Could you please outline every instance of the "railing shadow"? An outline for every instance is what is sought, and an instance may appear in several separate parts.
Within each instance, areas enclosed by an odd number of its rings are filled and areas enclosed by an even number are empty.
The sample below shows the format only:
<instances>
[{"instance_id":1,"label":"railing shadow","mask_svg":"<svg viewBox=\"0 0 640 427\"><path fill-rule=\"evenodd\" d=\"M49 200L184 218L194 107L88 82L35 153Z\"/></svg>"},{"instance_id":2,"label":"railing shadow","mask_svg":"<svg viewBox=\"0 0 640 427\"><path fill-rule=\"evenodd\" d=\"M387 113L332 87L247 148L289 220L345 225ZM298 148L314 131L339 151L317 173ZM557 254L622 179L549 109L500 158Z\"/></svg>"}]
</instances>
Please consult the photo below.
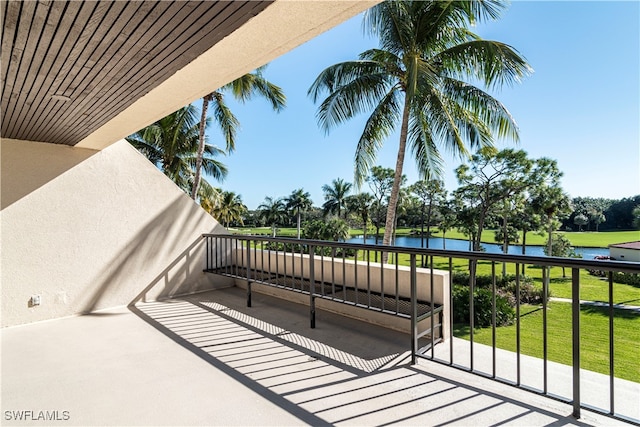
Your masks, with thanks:
<instances>
[{"instance_id":1,"label":"railing shadow","mask_svg":"<svg viewBox=\"0 0 640 427\"><path fill-rule=\"evenodd\" d=\"M243 290L232 288L165 301L131 306L130 310L161 333L227 375L309 425L332 425L338 423L352 423L364 425L386 425L421 421L431 425L489 420L498 425L524 419L534 413L550 420L549 425L562 424L586 425L571 417L536 406L525 399L521 401L440 375L435 375L424 367L410 367L406 335L324 312L316 329L309 329L306 307L263 295L256 295L252 308L246 308ZM454 370L456 378L461 374ZM487 406L487 398L493 402Z\"/></svg>"}]
</instances>

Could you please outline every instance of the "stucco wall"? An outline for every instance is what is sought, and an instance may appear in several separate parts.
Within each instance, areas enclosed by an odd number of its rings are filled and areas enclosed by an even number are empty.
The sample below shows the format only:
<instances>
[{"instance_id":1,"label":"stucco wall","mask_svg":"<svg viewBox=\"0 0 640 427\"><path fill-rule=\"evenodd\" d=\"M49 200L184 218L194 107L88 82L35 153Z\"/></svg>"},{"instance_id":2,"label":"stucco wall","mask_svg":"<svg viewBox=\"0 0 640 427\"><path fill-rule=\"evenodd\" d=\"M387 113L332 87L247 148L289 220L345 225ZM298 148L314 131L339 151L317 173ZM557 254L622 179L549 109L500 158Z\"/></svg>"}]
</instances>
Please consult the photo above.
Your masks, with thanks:
<instances>
[{"instance_id":1,"label":"stucco wall","mask_svg":"<svg viewBox=\"0 0 640 427\"><path fill-rule=\"evenodd\" d=\"M126 305L140 299L149 300L213 287L212 276L202 273L204 262L202 233L225 233L224 229L124 140L101 151L96 151L42 143L5 140L1 143L1 247L2 327L16 325L93 311L108 307ZM41 305L32 307L30 303L32 295L41 295Z\"/></svg>"}]
</instances>

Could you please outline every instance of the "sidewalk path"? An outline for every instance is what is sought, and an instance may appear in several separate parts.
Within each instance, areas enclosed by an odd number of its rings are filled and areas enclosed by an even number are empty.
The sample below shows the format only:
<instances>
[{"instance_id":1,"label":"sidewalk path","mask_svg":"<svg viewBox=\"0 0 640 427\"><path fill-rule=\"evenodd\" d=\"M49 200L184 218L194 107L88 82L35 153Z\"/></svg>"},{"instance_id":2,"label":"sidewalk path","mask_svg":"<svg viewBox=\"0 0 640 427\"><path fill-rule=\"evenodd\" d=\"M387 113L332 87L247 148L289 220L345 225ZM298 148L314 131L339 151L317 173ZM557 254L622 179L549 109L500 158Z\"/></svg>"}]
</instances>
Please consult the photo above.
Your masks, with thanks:
<instances>
[{"instance_id":1,"label":"sidewalk path","mask_svg":"<svg viewBox=\"0 0 640 427\"><path fill-rule=\"evenodd\" d=\"M605 308L609 306L609 304L605 302L599 301L580 300L580 304L583 305L601 307L605 307ZM640 306L636 306L623 304L613 304L613 308L627 310L637 312L635 313L640 313ZM572 299L564 298L551 297L550 300L557 302L572 303Z\"/></svg>"}]
</instances>

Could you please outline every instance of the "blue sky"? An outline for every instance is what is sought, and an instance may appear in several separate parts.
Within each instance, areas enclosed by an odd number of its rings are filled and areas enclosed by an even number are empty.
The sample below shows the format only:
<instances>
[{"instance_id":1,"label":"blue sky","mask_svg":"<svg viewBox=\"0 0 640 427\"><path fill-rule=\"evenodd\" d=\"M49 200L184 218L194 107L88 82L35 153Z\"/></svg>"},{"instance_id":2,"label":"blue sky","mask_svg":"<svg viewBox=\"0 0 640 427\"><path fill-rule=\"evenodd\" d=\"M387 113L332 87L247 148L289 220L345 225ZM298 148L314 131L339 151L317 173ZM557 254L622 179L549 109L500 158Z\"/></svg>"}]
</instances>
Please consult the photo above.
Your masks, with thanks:
<instances>
[{"instance_id":1,"label":"blue sky","mask_svg":"<svg viewBox=\"0 0 640 427\"><path fill-rule=\"evenodd\" d=\"M531 158L548 157L556 159L564 175L561 185L572 197L583 196L621 198L640 194L640 2L514 1L500 20L484 24L473 29L483 38L502 41L516 48L528 61L535 73L516 86L504 88L494 94L512 113L520 128L520 145L505 141L498 143L499 148L514 147L525 149ZM309 192L316 207L324 202L321 186L339 177L352 182L355 145L362 131L366 115L357 118L325 135L318 127L315 117L317 107L307 95L307 90L320 71L335 63L356 58L361 51L377 46L377 40L363 36L361 16L357 16L271 62L265 73L268 79L283 88L287 97L287 108L277 115L262 99L240 105L229 98L228 102L242 124L234 153L222 159L229 169L229 175L223 183L212 182L225 190L239 193L249 209L255 209L267 196L283 198L299 187ZM378 165L394 168L398 141L398 134L390 137L378 156ZM453 170L461 163L461 159L446 157L444 181L449 191L458 187ZM403 167L409 184L419 179L412 160L408 156ZM212 126L208 131L210 143L223 146L221 134Z\"/></svg>"}]
</instances>

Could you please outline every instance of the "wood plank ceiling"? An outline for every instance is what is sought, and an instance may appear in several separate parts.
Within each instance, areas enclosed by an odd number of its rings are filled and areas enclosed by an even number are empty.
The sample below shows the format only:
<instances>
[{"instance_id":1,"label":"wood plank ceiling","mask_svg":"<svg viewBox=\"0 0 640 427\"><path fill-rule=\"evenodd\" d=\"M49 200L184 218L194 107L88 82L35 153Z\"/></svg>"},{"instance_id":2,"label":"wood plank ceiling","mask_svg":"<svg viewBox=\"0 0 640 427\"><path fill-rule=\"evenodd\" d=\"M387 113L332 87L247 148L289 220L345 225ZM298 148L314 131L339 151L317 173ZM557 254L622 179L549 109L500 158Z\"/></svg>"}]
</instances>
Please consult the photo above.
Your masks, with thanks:
<instances>
[{"instance_id":1,"label":"wood plank ceiling","mask_svg":"<svg viewBox=\"0 0 640 427\"><path fill-rule=\"evenodd\" d=\"M74 145L94 131L268 6L272 1L77 1L45 0L33 1L3 0L0 5L2 26L1 77L2 96L1 105L1 137L6 138Z\"/></svg>"}]
</instances>

